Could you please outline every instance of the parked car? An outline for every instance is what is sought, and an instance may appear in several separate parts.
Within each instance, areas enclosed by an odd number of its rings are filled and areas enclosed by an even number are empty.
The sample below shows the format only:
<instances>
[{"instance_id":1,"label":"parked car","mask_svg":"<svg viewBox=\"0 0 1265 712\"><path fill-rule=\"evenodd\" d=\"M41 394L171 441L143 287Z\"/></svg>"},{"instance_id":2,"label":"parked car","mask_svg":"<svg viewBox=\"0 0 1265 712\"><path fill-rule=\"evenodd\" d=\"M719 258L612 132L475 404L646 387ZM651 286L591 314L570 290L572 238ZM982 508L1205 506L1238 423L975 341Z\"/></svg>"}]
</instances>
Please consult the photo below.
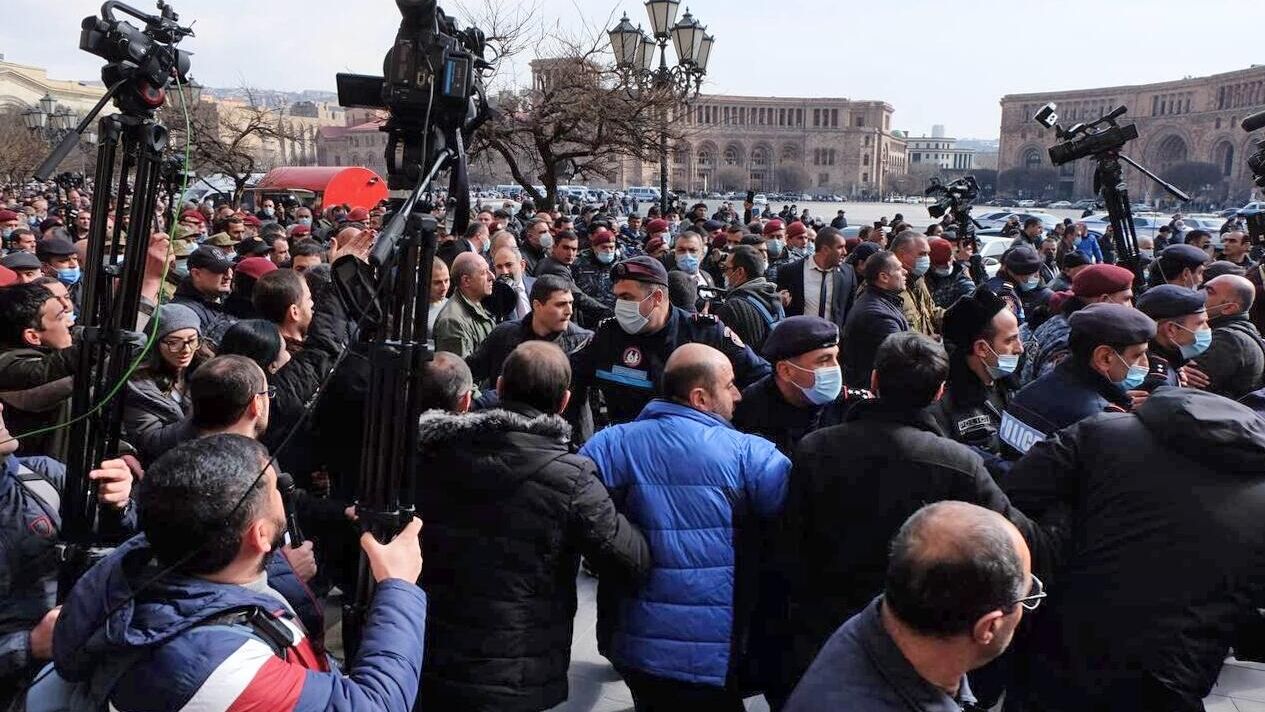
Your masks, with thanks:
<instances>
[{"instance_id":1,"label":"parked car","mask_svg":"<svg viewBox=\"0 0 1265 712\"><path fill-rule=\"evenodd\" d=\"M1017 201L1016 206L1020 208L1031 208L1036 206L1036 200L1028 199Z\"/></svg>"},{"instance_id":2,"label":"parked car","mask_svg":"<svg viewBox=\"0 0 1265 712\"><path fill-rule=\"evenodd\" d=\"M769 199L767 195L762 193L759 193L754 196L753 204L757 205L766 205L769 203Z\"/></svg>"},{"instance_id":3,"label":"parked car","mask_svg":"<svg viewBox=\"0 0 1265 712\"><path fill-rule=\"evenodd\" d=\"M1096 208L1098 204L1098 201L1094 199L1083 199L1075 202L1071 205L1074 209L1085 210L1091 210Z\"/></svg>"},{"instance_id":4,"label":"parked car","mask_svg":"<svg viewBox=\"0 0 1265 712\"><path fill-rule=\"evenodd\" d=\"M1050 209L1071 209L1075 206L1069 201L1062 200L1050 203L1047 207Z\"/></svg>"}]
</instances>

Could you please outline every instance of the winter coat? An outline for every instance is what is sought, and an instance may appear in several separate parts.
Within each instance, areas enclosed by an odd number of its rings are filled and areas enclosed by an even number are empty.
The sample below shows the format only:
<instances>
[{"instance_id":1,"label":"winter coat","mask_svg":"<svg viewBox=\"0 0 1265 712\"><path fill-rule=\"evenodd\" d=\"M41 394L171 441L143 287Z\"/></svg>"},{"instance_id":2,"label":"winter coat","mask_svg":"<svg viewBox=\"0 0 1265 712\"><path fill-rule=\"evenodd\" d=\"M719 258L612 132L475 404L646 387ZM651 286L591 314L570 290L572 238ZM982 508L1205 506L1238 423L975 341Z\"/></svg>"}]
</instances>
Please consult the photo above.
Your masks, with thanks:
<instances>
[{"instance_id":1,"label":"winter coat","mask_svg":"<svg viewBox=\"0 0 1265 712\"><path fill-rule=\"evenodd\" d=\"M970 277L967 263L954 261L952 265L952 272L946 276L937 275L933 270L926 273L922 279L929 290L934 304L942 309L947 309L963 296L971 294L975 288L975 284Z\"/></svg>"},{"instance_id":2,"label":"winter coat","mask_svg":"<svg viewBox=\"0 0 1265 712\"><path fill-rule=\"evenodd\" d=\"M10 432L16 434L27 433L63 422L68 419L73 388L73 376L78 366L81 344L78 340L70 348L59 350L28 348L5 348L0 351L0 400L5 406L4 418ZM52 432L20 439L18 455L45 455L64 458L67 452L69 429L64 428Z\"/></svg>"},{"instance_id":3,"label":"winter coat","mask_svg":"<svg viewBox=\"0 0 1265 712\"><path fill-rule=\"evenodd\" d=\"M726 301L714 311L724 324L729 327L749 346L757 353L761 352L764 343L772 329L785 315L776 285L761 277L748 281L729 291Z\"/></svg>"},{"instance_id":4,"label":"winter coat","mask_svg":"<svg viewBox=\"0 0 1265 712\"><path fill-rule=\"evenodd\" d=\"M146 369L127 382L123 412L124 430L126 441L138 450L142 463L149 463L179 443L189 433L186 415L191 414L191 406L185 392L177 403L158 381L170 378Z\"/></svg>"},{"instance_id":5,"label":"winter coat","mask_svg":"<svg viewBox=\"0 0 1265 712\"><path fill-rule=\"evenodd\" d=\"M266 584L282 595L298 615L287 610L275 596L240 586L169 573L150 583L152 552L143 534L122 545L81 578L63 608L54 633L54 658L58 673L69 680L88 680L99 665L128 656L138 656L117 682L110 703L118 711L186 708L286 710L297 712L380 710L406 712L412 709L420 676L426 612L426 596L412 583L390 578L377 585L363 631L360 650L346 676L337 671L312 636L318 634L301 615L306 606L296 586L297 578L279 553L270 557ZM258 609L290 640L282 658L249 628L206 624L216 617L242 609Z\"/></svg>"},{"instance_id":6,"label":"winter coat","mask_svg":"<svg viewBox=\"0 0 1265 712\"><path fill-rule=\"evenodd\" d=\"M868 388L878 349L884 339L893 333L908 331L910 327L902 309L902 295L870 286L863 291L849 315L841 337L844 374L847 385L856 388Z\"/></svg>"},{"instance_id":7,"label":"winter coat","mask_svg":"<svg viewBox=\"0 0 1265 712\"><path fill-rule=\"evenodd\" d=\"M1013 460L1024 453L1036 442L1055 432L1089 417L1105 412L1125 412L1130 408L1131 400L1121 387L1112 383L1084 363L1073 357L1060 362L1053 370L1021 389L1011 400L1003 414L999 437L1003 445L1003 454Z\"/></svg>"},{"instance_id":8,"label":"winter coat","mask_svg":"<svg viewBox=\"0 0 1265 712\"><path fill-rule=\"evenodd\" d=\"M635 590L602 576L599 591L599 647L616 667L627 667L655 676L716 687L726 686L745 655L747 613L752 609L758 570L758 541L761 522L773 520L782 509L790 463L768 440L739 432L720 417L669 401L653 400L635 421L600 430L580 452L593 460L619 508L646 534L655 563L645 584Z\"/></svg>"},{"instance_id":9,"label":"winter coat","mask_svg":"<svg viewBox=\"0 0 1265 712\"><path fill-rule=\"evenodd\" d=\"M907 284L906 289L901 292L902 308L905 319L909 325L909 329L934 338L939 332L943 320L944 308L939 307L934 301L927 285L923 279L912 278Z\"/></svg>"},{"instance_id":10,"label":"winter coat","mask_svg":"<svg viewBox=\"0 0 1265 712\"><path fill-rule=\"evenodd\" d=\"M834 630L867 605L883 588L891 538L910 515L927 503L946 500L966 501L1004 514L1024 532L1032 529L1030 521L1014 508L990 476L980 456L970 448L947 438L928 413L890 406L879 399L859 403L850 410L844 423L806 436L796 451L784 519L786 570L790 584L786 681L793 685Z\"/></svg>"},{"instance_id":11,"label":"winter coat","mask_svg":"<svg viewBox=\"0 0 1265 712\"><path fill-rule=\"evenodd\" d=\"M1233 399L1237 399L1265 385L1265 347L1262 343L1260 334L1245 313L1219 317L1210 320L1213 339L1208 349L1195 360L1199 368L1207 374L1210 380L1209 391Z\"/></svg>"},{"instance_id":12,"label":"winter coat","mask_svg":"<svg viewBox=\"0 0 1265 712\"><path fill-rule=\"evenodd\" d=\"M203 338L217 347L224 334L238 319L227 312L219 301L208 299L194 288L190 277L186 278L177 288L171 303L184 305L189 308L199 317Z\"/></svg>"},{"instance_id":13,"label":"winter coat","mask_svg":"<svg viewBox=\"0 0 1265 712\"><path fill-rule=\"evenodd\" d=\"M451 352L463 358L470 357L495 326L495 320L482 306L471 302L462 294L456 293L439 314L435 323L434 338L436 350Z\"/></svg>"},{"instance_id":14,"label":"winter coat","mask_svg":"<svg viewBox=\"0 0 1265 712\"><path fill-rule=\"evenodd\" d=\"M574 454L569 446L570 428L558 415L545 414L520 404L504 403L500 408L463 415L432 411L422 416L419 427L418 511L426 523L423 546L426 565L421 582L430 597L422 698L426 710L507 712L544 710L565 701L568 695L567 673L577 604L575 582L581 555L601 571L603 578L639 579L650 567L650 550L643 536L615 508L590 459Z\"/></svg>"},{"instance_id":15,"label":"winter coat","mask_svg":"<svg viewBox=\"0 0 1265 712\"><path fill-rule=\"evenodd\" d=\"M1202 710L1202 699L1212 691L1237 627L1261 605L1265 578L1265 420L1246 407L1204 391L1160 387L1132 414L1097 415L1036 444L1012 469L1002 484L1014 504L1036 520L1067 521L1062 558L1050 571L1035 567L1048 586L1049 597L1030 621L1030 637L1014 657L1020 667L1007 692L1007 704L1038 700L1040 709L1055 712L1114 710Z\"/></svg>"}]
</instances>

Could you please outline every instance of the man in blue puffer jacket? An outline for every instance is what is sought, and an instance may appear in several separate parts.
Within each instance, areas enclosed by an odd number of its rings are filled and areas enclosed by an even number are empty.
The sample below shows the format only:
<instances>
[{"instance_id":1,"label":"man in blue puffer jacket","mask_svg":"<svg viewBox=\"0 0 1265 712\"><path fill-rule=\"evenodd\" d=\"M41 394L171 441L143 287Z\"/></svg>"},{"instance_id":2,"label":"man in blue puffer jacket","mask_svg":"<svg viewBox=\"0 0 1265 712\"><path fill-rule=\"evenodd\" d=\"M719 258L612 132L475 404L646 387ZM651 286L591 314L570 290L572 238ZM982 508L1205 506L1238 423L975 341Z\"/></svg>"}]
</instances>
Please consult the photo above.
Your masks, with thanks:
<instances>
[{"instance_id":1,"label":"man in blue puffer jacket","mask_svg":"<svg viewBox=\"0 0 1265 712\"><path fill-rule=\"evenodd\" d=\"M53 633L53 654L57 673L65 680L89 684L98 707L127 712L135 710L274 711L280 712L357 711L410 712L416 699L422 663L426 598L415 584L422 567L419 541L420 521L415 519L388 545L379 544L366 533L361 541L377 585L362 634L359 651L343 675L317 645L302 616L299 596L266 563L285 536L285 511L266 449L244 436L220 434L189 441L166 453L149 468L140 490L143 535L132 538L91 569L71 591ZM27 702L48 702L54 689L36 683Z\"/></svg>"},{"instance_id":2,"label":"man in blue puffer jacket","mask_svg":"<svg viewBox=\"0 0 1265 712\"><path fill-rule=\"evenodd\" d=\"M654 564L644 584L634 591L603 578L599 592L598 645L628 683L638 712L688 709L743 710L738 673L746 646L746 620L754 603L761 524L778 516L784 502L790 463L768 440L736 431L728 422L740 397L731 363L721 352L699 343L680 346L667 361L663 379L664 400L651 401L635 421L602 430L580 452L594 461L620 512L638 526L650 544Z\"/></svg>"}]
</instances>

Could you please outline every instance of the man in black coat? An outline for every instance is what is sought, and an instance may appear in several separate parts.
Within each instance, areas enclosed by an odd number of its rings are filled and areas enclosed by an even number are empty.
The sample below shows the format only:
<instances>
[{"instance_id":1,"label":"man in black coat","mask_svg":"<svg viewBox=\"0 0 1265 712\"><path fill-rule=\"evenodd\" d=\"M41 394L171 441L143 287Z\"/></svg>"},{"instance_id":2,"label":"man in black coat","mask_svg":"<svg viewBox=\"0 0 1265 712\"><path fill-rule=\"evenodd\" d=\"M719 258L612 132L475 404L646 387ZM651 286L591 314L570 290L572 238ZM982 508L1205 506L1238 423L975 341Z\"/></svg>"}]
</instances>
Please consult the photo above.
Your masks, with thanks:
<instances>
[{"instance_id":1,"label":"man in black coat","mask_svg":"<svg viewBox=\"0 0 1265 712\"><path fill-rule=\"evenodd\" d=\"M861 610L883 590L890 540L907 518L927 503L948 500L972 503L1001 513L1015 524L1031 544L1034 527L1008 500L973 450L947 438L925 408L943 393L949 362L941 345L916 332L906 332L889 337L878 350L873 381L877 399L858 403L849 411L843 424L819 430L805 437L796 451L789 486L782 548L790 587L782 684L788 693L835 629Z\"/></svg>"},{"instance_id":2,"label":"man in black coat","mask_svg":"<svg viewBox=\"0 0 1265 712\"><path fill-rule=\"evenodd\" d=\"M1203 391L1161 387L1131 414L1105 414L1086 419L1036 444L1016 463L1003 484L1013 503L1041 524L1066 528L1061 560L1051 569L1034 568L1050 585L1051 594L1016 657L1019 672L1008 688L1006 709L1091 712L1111 710L1203 710L1202 699L1211 692L1237 628L1262 603L1265 568L1265 419L1245 406Z\"/></svg>"},{"instance_id":3,"label":"man in black coat","mask_svg":"<svg viewBox=\"0 0 1265 712\"><path fill-rule=\"evenodd\" d=\"M757 249L747 245L735 247L724 267L730 292L724 302L714 310L715 315L755 351L759 352L772 329L786 316L775 285L769 282L762 276L767 268L767 262Z\"/></svg>"},{"instance_id":4,"label":"man in black coat","mask_svg":"<svg viewBox=\"0 0 1265 712\"><path fill-rule=\"evenodd\" d=\"M606 578L638 577L650 570L650 550L643 536L616 510L590 459L571 453L570 428L560 416L569 399L570 368L566 355L553 344L535 341L521 344L506 360L498 384L500 407L459 416L431 411L419 423L418 512L427 521L422 550L430 562L420 582L429 595L423 686L427 711L461 711L534 712L556 706L568 697L567 675L576 606L575 580L581 554Z\"/></svg>"},{"instance_id":5,"label":"man in black coat","mask_svg":"<svg viewBox=\"0 0 1265 712\"><path fill-rule=\"evenodd\" d=\"M856 276L853 270L842 267L842 263L846 253L845 239L839 229L825 228L818 233L814 243L814 253L810 256L784 265L778 269L776 277L778 289L787 293L786 314L790 316L807 315L825 318L843 328L853 307L856 289Z\"/></svg>"},{"instance_id":6,"label":"man in black coat","mask_svg":"<svg viewBox=\"0 0 1265 712\"><path fill-rule=\"evenodd\" d=\"M844 380L850 388L869 388L876 355L880 345L890 334L908 331L910 327L904 315L901 293L904 289L907 273L898 258L890 251L876 252L866 263L865 276L866 286L851 312L842 331Z\"/></svg>"}]
</instances>

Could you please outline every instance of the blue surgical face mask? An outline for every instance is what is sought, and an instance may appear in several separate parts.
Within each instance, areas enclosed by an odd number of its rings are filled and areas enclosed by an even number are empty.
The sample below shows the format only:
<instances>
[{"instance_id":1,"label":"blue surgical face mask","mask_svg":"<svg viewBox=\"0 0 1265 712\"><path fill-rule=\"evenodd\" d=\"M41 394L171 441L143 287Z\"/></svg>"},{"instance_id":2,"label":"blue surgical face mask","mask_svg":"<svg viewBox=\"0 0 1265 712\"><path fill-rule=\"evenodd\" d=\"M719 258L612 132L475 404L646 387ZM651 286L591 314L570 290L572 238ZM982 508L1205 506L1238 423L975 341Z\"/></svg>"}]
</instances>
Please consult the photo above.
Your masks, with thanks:
<instances>
[{"instance_id":1,"label":"blue surgical face mask","mask_svg":"<svg viewBox=\"0 0 1265 712\"><path fill-rule=\"evenodd\" d=\"M813 373L814 381L812 387L806 388L796 385L810 403L820 406L835 400L841 392L843 383L841 367L837 366L817 368L812 370L806 369L791 363L790 365L798 370Z\"/></svg>"},{"instance_id":2,"label":"blue surgical face mask","mask_svg":"<svg viewBox=\"0 0 1265 712\"><path fill-rule=\"evenodd\" d=\"M307 226L311 226L313 220L309 217L302 217L297 220L299 225Z\"/></svg>"},{"instance_id":3,"label":"blue surgical face mask","mask_svg":"<svg viewBox=\"0 0 1265 712\"><path fill-rule=\"evenodd\" d=\"M689 274L697 274L700 264L700 258L691 254L677 256L676 262L677 266L683 271Z\"/></svg>"},{"instance_id":4,"label":"blue surgical face mask","mask_svg":"<svg viewBox=\"0 0 1265 712\"><path fill-rule=\"evenodd\" d=\"M271 217L275 215L275 208L264 208L262 212L263 212L265 216Z\"/></svg>"},{"instance_id":5,"label":"blue surgical face mask","mask_svg":"<svg viewBox=\"0 0 1265 712\"><path fill-rule=\"evenodd\" d=\"M1190 332L1194 335L1194 339L1193 343L1186 345L1179 345L1180 352L1183 359L1189 360L1197 357L1203 354L1210 346L1213 338L1211 329L1205 328L1197 331L1193 331L1179 324L1176 325L1186 331Z\"/></svg>"},{"instance_id":6,"label":"blue surgical face mask","mask_svg":"<svg viewBox=\"0 0 1265 712\"><path fill-rule=\"evenodd\" d=\"M931 261L929 256L924 255L917 258L917 259L910 273L915 277L921 277L931 268Z\"/></svg>"},{"instance_id":7,"label":"blue surgical face mask","mask_svg":"<svg viewBox=\"0 0 1265 712\"><path fill-rule=\"evenodd\" d=\"M1126 391L1137 389L1144 381L1149 371L1146 366L1130 365L1126 364L1123 358L1117 352L1116 357L1121 363L1126 365L1128 369L1126 377L1121 381L1115 383Z\"/></svg>"},{"instance_id":8,"label":"blue surgical face mask","mask_svg":"<svg viewBox=\"0 0 1265 712\"><path fill-rule=\"evenodd\" d=\"M615 256L613 252L595 252L595 256L599 263L606 265L611 264L613 261Z\"/></svg>"},{"instance_id":9,"label":"blue surgical face mask","mask_svg":"<svg viewBox=\"0 0 1265 712\"><path fill-rule=\"evenodd\" d=\"M997 359L997 364L993 365L985 364L992 378L997 379L1006 377L1014 373L1018 366L1020 358L1019 355L999 355L986 343L989 349Z\"/></svg>"},{"instance_id":10,"label":"blue surgical face mask","mask_svg":"<svg viewBox=\"0 0 1265 712\"><path fill-rule=\"evenodd\" d=\"M766 245L769 256L775 258L779 257L782 253L784 249L784 243L780 240L768 240Z\"/></svg>"},{"instance_id":11,"label":"blue surgical face mask","mask_svg":"<svg viewBox=\"0 0 1265 712\"><path fill-rule=\"evenodd\" d=\"M16 228L4 227L6 228L0 228L0 238L7 240L9 239Z\"/></svg>"},{"instance_id":12,"label":"blue surgical face mask","mask_svg":"<svg viewBox=\"0 0 1265 712\"><path fill-rule=\"evenodd\" d=\"M81 270L79 267L57 269L57 279L67 286L71 286L79 282L81 278Z\"/></svg>"},{"instance_id":13,"label":"blue surgical face mask","mask_svg":"<svg viewBox=\"0 0 1265 712\"><path fill-rule=\"evenodd\" d=\"M1153 258L1153 249L1139 249L1139 253L1142 257L1149 258L1147 259Z\"/></svg>"},{"instance_id":14,"label":"blue surgical face mask","mask_svg":"<svg viewBox=\"0 0 1265 712\"><path fill-rule=\"evenodd\" d=\"M619 325L627 334L632 335L640 333L649 324L649 318L641 314L640 308L642 303L652 297L653 293L644 300L635 301L620 299L616 300L614 308L614 314Z\"/></svg>"},{"instance_id":15,"label":"blue surgical face mask","mask_svg":"<svg viewBox=\"0 0 1265 712\"><path fill-rule=\"evenodd\" d=\"M1040 287L1040 278L1039 274L1033 274L1033 275L1021 283L1017 285L1022 291L1030 291Z\"/></svg>"},{"instance_id":16,"label":"blue surgical face mask","mask_svg":"<svg viewBox=\"0 0 1265 712\"><path fill-rule=\"evenodd\" d=\"M943 267L933 267L932 272L941 277L948 277L952 275L953 271L952 266L947 266Z\"/></svg>"}]
</instances>

